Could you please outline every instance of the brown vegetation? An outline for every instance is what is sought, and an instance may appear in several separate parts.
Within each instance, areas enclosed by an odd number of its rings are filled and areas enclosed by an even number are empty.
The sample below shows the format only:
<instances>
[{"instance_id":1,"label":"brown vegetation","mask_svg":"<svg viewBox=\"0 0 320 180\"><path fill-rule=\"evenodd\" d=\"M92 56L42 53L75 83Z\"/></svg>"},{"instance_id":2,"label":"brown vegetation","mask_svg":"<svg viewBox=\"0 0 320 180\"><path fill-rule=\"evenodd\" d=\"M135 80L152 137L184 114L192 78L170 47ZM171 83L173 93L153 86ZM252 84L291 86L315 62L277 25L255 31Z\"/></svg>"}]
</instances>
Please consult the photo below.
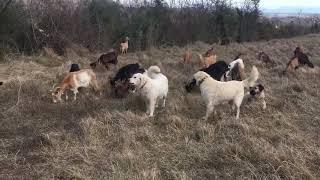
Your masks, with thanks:
<instances>
[{"instance_id":1,"label":"brown vegetation","mask_svg":"<svg viewBox=\"0 0 320 180\"><path fill-rule=\"evenodd\" d=\"M190 63L192 58L192 54L190 50L188 49L183 55L183 62L186 63Z\"/></svg>"},{"instance_id":2,"label":"brown vegetation","mask_svg":"<svg viewBox=\"0 0 320 180\"><path fill-rule=\"evenodd\" d=\"M319 73L304 73L299 70L282 77L281 73L292 54L292 49L298 44L303 45L305 51L312 54L312 61L316 66L320 66L320 35L310 35L291 39L283 39L264 42L237 44L232 43L227 47L212 45L222 60L231 61L237 52L245 52L246 73L248 73L253 65L257 66L261 75L259 81L264 85L268 107L264 112L255 102L242 107L240 120L236 121L233 114L228 111L229 106L221 106L222 110L213 118L206 121L200 120L205 111L199 92L185 94L184 83L199 68L193 64L182 66L180 59L184 50L177 47L159 48L141 52L143 58L137 53L129 53L119 57L119 67L129 63L139 62L145 67L157 64L169 80L169 90L167 107L156 112L155 118L147 118L142 100L130 94L126 99L115 99L109 95L110 87L108 77L117 70L108 71L103 68L95 69L99 83L103 85L104 96L93 95L89 89L83 89L76 102L70 101L56 104L52 103L49 91L52 85L63 79L63 74L69 71L69 60L80 64L82 68L88 68L92 56L97 58L98 54L89 54L72 59L68 58L57 59L43 56L21 56L7 55L4 63L0 64L0 75L4 83L0 88L0 133L1 137L0 150L0 179L208 179L320 179L320 124L320 94ZM256 54L262 49L271 53L277 65L271 68L265 68L263 64L256 61ZM200 52L209 45L198 42L189 47L194 52Z\"/></svg>"}]
</instances>

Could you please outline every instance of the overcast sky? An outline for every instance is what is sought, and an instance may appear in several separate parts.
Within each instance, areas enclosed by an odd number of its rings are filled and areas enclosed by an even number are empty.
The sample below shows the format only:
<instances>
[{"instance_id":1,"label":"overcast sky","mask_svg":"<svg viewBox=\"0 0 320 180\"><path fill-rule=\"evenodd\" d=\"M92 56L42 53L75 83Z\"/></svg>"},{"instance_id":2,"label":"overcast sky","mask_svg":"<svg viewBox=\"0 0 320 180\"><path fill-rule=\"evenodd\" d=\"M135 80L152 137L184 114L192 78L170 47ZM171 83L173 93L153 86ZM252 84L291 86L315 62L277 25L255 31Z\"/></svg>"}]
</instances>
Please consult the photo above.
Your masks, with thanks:
<instances>
[{"instance_id":1,"label":"overcast sky","mask_svg":"<svg viewBox=\"0 0 320 180\"><path fill-rule=\"evenodd\" d=\"M260 7L265 8L271 8L288 7L301 7L306 8L304 7L316 8L320 8L320 0L261 0L260 3ZM241 2L244 0L235 0L233 1Z\"/></svg>"}]
</instances>

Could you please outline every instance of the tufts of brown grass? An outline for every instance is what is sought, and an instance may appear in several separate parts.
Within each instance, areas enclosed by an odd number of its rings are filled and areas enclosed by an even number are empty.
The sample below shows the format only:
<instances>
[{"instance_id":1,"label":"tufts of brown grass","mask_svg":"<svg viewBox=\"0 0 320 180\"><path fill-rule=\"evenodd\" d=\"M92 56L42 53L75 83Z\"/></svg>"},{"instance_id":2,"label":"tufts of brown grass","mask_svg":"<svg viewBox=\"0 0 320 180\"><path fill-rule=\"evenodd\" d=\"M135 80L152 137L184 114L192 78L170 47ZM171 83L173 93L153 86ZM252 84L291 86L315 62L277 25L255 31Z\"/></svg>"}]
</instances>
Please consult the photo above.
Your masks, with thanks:
<instances>
[{"instance_id":1,"label":"tufts of brown grass","mask_svg":"<svg viewBox=\"0 0 320 180\"><path fill-rule=\"evenodd\" d=\"M82 89L76 102L68 101L58 104L52 104L49 91L54 83L59 83L72 62L80 63L83 68L88 67L92 57L98 57L98 54L82 54L77 56L77 51L71 52L69 57L59 59L48 56L27 57L23 56L13 57L0 66L0 74L5 83L0 88L0 150L0 179L7 179L140 179L320 179L320 173L320 93L319 68L311 72L307 69L285 75L281 74L295 47L299 45L312 55L311 60L315 65L320 65L320 35L311 35L291 39L282 39L265 42L233 44L227 47L206 44L199 42L189 47L192 52L199 52L212 46L218 54L218 60L231 61L239 52L243 53L247 74L253 65L257 66L261 74L260 80L266 88L267 109L263 112L259 103L243 105L239 121L236 121L228 106L218 107L218 113L207 121L200 120L206 111L198 91L187 95L183 88L184 84L198 68L194 62L190 64L181 64L181 58L184 48L177 47L154 49L142 52L132 53L119 57L119 67L126 64L138 62L146 67L156 64L160 66L164 74L168 76L170 89L166 108L158 108L154 118L148 118L145 114L145 106L138 97L131 95L125 99L116 99L111 96L107 78L117 70L105 72L104 68L97 68L98 80L103 85L104 93L101 97L90 89ZM278 64L274 67L267 67L257 61L256 56L260 50L265 51Z\"/></svg>"}]
</instances>

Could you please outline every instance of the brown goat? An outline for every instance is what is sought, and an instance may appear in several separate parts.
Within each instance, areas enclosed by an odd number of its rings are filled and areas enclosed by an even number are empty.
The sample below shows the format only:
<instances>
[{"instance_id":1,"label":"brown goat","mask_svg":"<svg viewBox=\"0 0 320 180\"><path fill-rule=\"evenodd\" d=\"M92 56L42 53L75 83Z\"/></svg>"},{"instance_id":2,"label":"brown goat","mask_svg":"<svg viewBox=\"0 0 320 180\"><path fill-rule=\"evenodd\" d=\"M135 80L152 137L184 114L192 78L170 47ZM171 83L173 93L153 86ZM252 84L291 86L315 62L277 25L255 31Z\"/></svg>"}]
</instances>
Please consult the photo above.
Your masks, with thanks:
<instances>
[{"instance_id":1,"label":"brown goat","mask_svg":"<svg viewBox=\"0 0 320 180\"><path fill-rule=\"evenodd\" d=\"M55 103L59 101L62 101L61 96L68 89L70 89L74 94L74 100L76 100L76 96L78 92L78 88L81 87L87 87L90 85L92 85L96 91L100 91L100 88L97 81L95 73L90 69L84 69L82 70L68 73L60 84L52 90L52 94L53 102ZM66 100L68 99L67 92L66 94Z\"/></svg>"},{"instance_id":2,"label":"brown goat","mask_svg":"<svg viewBox=\"0 0 320 180\"><path fill-rule=\"evenodd\" d=\"M213 49L214 48L210 48L207 52L202 55L200 54L198 54L200 61L200 66L203 68L207 68L211 65L216 63L217 56Z\"/></svg>"},{"instance_id":3,"label":"brown goat","mask_svg":"<svg viewBox=\"0 0 320 180\"><path fill-rule=\"evenodd\" d=\"M291 72L295 70L299 67L299 62L298 57L295 57L291 59L287 64L287 66L284 72L285 73L289 71L291 71Z\"/></svg>"},{"instance_id":4,"label":"brown goat","mask_svg":"<svg viewBox=\"0 0 320 180\"><path fill-rule=\"evenodd\" d=\"M109 52L101 55L98 59L98 60L90 64L91 68L96 68L97 64L101 64L105 66L106 69L109 69L109 65L112 64L116 65L118 62L118 58L117 60L118 54L118 53L114 51L110 52Z\"/></svg>"},{"instance_id":5,"label":"brown goat","mask_svg":"<svg viewBox=\"0 0 320 180\"><path fill-rule=\"evenodd\" d=\"M268 56L265 52L261 51L260 51L258 55L258 60L259 60L265 63L265 64L269 64L273 65L276 63L274 61L270 59L269 54Z\"/></svg>"},{"instance_id":6,"label":"brown goat","mask_svg":"<svg viewBox=\"0 0 320 180\"><path fill-rule=\"evenodd\" d=\"M120 51L122 54L126 54L128 50L128 41L131 40L127 37L126 36L125 41L126 42L120 43Z\"/></svg>"}]
</instances>

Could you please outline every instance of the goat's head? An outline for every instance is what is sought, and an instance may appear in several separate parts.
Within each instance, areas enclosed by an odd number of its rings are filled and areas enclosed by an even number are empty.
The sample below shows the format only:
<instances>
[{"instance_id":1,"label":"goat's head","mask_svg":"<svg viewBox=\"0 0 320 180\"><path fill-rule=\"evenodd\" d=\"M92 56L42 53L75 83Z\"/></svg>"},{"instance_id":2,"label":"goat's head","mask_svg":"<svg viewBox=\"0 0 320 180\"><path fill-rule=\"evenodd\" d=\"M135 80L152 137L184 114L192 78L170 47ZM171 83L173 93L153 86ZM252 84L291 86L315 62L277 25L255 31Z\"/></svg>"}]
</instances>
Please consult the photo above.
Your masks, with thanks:
<instances>
[{"instance_id":1,"label":"goat's head","mask_svg":"<svg viewBox=\"0 0 320 180\"><path fill-rule=\"evenodd\" d=\"M94 63L90 63L90 67L93 69L95 69L97 65L97 62L92 62Z\"/></svg>"},{"instance_id":2,"label":"goat's head","mask_svg":"<svg viewBox=\"0 0 320 180\"><path fill-rule=\"evenodd\" d=\"M258 60L261 60L265 53L262 51L261 50L258 54Z\"/></svg>"},{"instance_id":3,"label":"goat's head","mask_svg":"<svg viewBox=\"0 0 320 180\"><path fill-rule=\"evenodd\" d=\"M53 85L52 90L50 90L53 102L56 103L59 101L62 101L61 96L62 95L61 88L59 87L55 87L56 85L57 84Z\"/></svg>"},{"instance_id":4,"label":"goat's head","mask_svg":"<svg viewBox=\"0 0 320 180\"><path fill-rule=\"evenodd\" d=\"M296 47L294 51L294 55L297 56L301 54L303 54L303 49L302 48L298 46L299 47Z\"/></svg>"}]
</instances>

